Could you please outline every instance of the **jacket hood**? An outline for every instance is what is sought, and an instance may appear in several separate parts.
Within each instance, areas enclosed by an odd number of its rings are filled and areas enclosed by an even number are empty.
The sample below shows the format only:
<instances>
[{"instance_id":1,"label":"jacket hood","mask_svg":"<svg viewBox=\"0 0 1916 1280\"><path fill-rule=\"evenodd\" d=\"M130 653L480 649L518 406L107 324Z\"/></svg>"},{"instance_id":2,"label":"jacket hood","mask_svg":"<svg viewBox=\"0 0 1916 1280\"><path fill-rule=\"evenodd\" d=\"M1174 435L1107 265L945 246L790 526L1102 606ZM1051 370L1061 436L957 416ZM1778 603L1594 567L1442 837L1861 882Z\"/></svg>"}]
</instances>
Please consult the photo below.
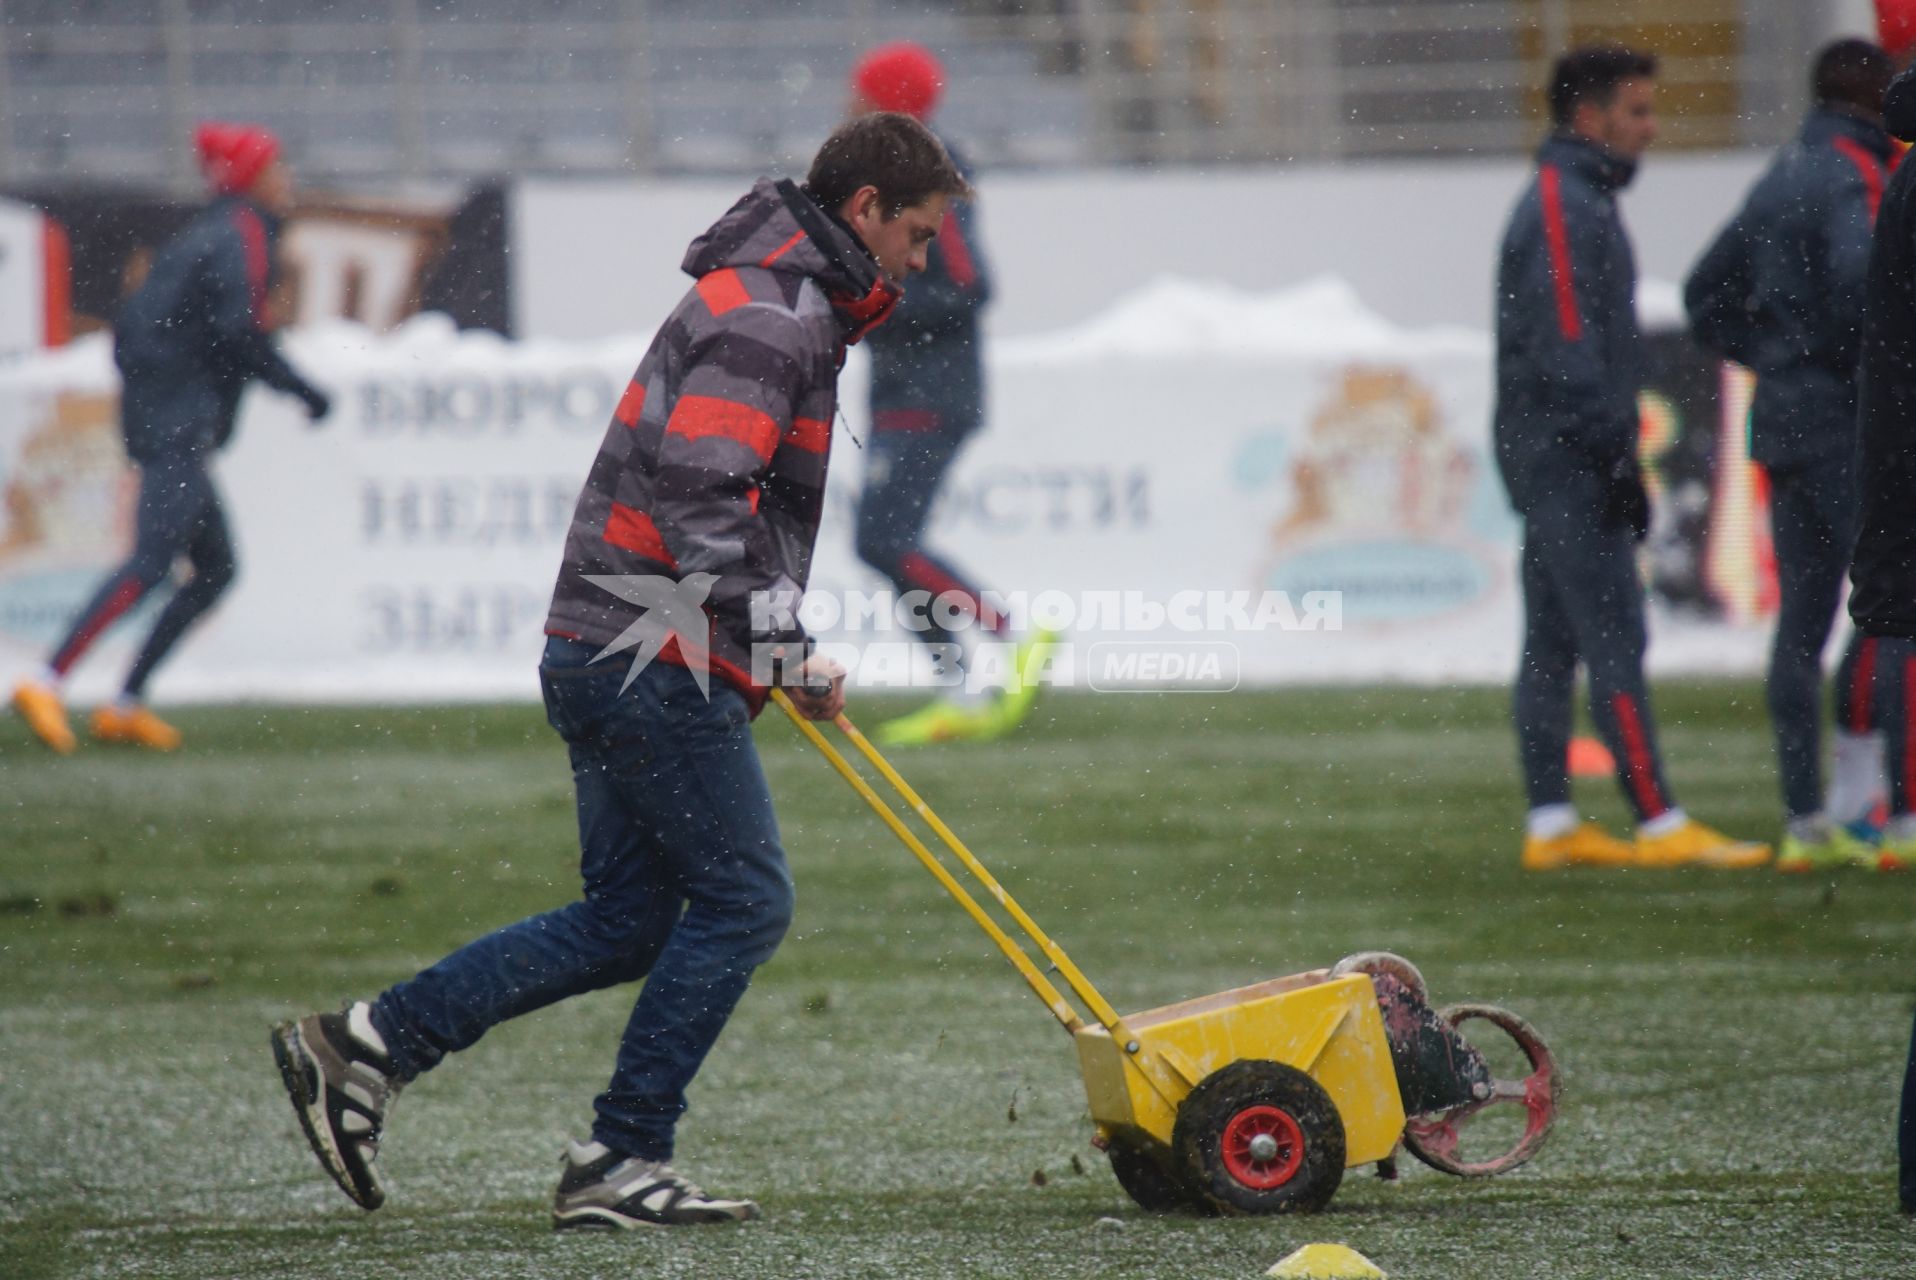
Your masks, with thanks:
<instances>
[{"instance_id":1,"label":"jacket hood","mask_svg":"<svg viewBox=\"0 0 1916 1280\"><path fill-rule=\"evenodd\" d=\"M1885 100L1884 123L1887 131L1895 137L1904 141L1916 141L1916 65L1900 73L1891 84Z\"/></svg>"},{"instance_id":2,"label":"jacket hood","mask_svg":"<svg viewBox=\"0 0 1916 1280\"><path fill-rule=\"evenodd\" d=\"M1603 191L1614 192L1628 186L1635 176L1638 167L1636 162L1616 155L1596 142L1575 134L1560 132L1548 136L1538 149L1537 158L1540 164L1552 164L1575 172Z\"/></svg>"},{"instance_id":3,"label":"jacket hood","mask_svg":"<svg viewBox=\"0 0 1916 1280\"><path fill-rule=\"evenodd\" d=\"M1805 144L1816 145L1838 138L1849 139L1886 161L1895 147L1888 132L1880 123L1846 111L1825 107L1813 107L1807 116L1799 136Z\"/></svg>"},{"instance_id":4,"label":"jacket hood","mask_svg":"<svg viewBox=\"0 0 1916 1280\"><path fill-rule=\"evenodd\" d=\"M761 179L703 234L690 243L681 268L696 279L720 269L750 266L806 276L815 280L841 316L848 342L855 342L889 315L901 295L851 229L819 206L798 185L788 180Z\"/></svg>"}]
</instances>

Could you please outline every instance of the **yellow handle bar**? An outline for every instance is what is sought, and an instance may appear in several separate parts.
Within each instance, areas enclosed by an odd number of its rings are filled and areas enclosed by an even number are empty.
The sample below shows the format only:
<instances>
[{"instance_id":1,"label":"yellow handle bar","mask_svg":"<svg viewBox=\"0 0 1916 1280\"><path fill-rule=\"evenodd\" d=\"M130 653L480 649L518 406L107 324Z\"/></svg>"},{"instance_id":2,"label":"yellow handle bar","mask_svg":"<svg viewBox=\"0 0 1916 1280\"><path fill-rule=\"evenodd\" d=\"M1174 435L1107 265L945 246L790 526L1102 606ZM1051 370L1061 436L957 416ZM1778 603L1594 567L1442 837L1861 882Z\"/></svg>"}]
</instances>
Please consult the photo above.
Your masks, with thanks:
<instances>
[{"instance_id":1,"label":"yellow handle bar","mask_svg":"<svg viewBox=\"0 0 1916 1280\"><path fill-rule=\"evenodd\" d=\"M1068 1032L1084 1026L1084 1019L1039 969L1023 946L1012 938L811 721L802 715L782 689L773 689L771 697L804 734L996 944ZM836 716L835 725L983 887L1000 903L1100 1024L1123 1044L1130 1040L1119 1015L1061 949L1037 925L982 864L846 716Z\"/></svg>"}]
</instances>

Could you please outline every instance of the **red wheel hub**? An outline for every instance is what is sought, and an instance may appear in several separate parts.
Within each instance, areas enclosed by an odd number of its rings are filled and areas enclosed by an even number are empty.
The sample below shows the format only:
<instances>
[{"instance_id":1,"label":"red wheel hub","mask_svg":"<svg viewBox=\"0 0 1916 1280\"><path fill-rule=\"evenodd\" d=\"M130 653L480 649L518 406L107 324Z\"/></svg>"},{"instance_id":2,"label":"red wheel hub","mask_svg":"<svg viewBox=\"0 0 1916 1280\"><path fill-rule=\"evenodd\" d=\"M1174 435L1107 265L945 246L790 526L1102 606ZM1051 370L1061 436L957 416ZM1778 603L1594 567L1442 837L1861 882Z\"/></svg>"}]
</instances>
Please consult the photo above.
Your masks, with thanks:
<instances>
[{"instance_id":1,"label":"red wheel hub","mask_svg":"<svg viewBox=\"0 0 1916 1280\"><path fill-rule=\"evenodd\" d=\"M1226 1170L1238 1183L1255 1190L1270 1190L1283 1186L1295 1176L1303 1164L1305 1153L1305 1139L1300 1126L1288 1112L1272 1105L1255 1105L1236 1113L1224 1128L1221 1145L1221 1156Z\"/></svg>"}]
</instances>

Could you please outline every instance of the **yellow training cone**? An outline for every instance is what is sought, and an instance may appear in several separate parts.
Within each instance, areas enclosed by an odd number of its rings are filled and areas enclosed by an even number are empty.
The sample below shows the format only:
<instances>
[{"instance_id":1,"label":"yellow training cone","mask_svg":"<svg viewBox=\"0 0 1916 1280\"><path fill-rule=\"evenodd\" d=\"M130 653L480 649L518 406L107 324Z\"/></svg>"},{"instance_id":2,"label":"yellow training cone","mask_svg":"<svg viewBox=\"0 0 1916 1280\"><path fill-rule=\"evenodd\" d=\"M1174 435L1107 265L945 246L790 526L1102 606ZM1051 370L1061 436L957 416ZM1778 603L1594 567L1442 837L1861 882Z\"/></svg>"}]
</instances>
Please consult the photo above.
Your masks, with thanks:
<instances>
[{"instance_id":1,"label":"yellow training cone","mask_svg":"<svg viewBox=\"0 0 1916 1280\"><path fill-rule=\"evenodd\" d=\"M1362 1255L1341 1244L1315 1243L1304 1246L1273 1265L1266 1274L1279 1280L1384 1280L1386 1274Z\"/></svg>"}]
</instances>

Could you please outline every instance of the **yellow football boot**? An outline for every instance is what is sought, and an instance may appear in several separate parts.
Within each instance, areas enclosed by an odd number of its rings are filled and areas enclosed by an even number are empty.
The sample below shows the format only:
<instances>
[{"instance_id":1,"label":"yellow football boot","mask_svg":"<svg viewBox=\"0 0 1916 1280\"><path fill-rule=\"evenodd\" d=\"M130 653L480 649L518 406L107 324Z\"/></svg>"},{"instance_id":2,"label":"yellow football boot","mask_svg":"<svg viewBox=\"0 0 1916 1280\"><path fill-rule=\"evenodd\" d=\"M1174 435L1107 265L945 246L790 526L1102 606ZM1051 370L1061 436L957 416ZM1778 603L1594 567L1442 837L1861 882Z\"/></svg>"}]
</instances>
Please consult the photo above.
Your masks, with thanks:
<instances>
[{"instance_id":1,"label":"yellow football boot","mask_svg":"<svg viewBox=\"0 0 1916 1280\"><path fill-rule=\"evenodd\" d=\"M1758 867L1770 862L1771 850L1767 844L1736 840L1688 817L1670 832L1655 836L1637 834L1635 865L1648 868L1695 866L1726 870L1738 870Z\"/></svg>"},{"instance_id":2,"label":"yellow football boot","mask_svg":"<svg viewBox=\"0 0 1916 1280\"><path fill-rule=\"evenodd\" d=\"M1026 640L1018 644L1015 651L1013 680L997 699L996 713L999 720L999 732L1008 732L1022 723L1033 706L1042 687L1045 664L1051 651L1062 639L1062 633L1046 628L1039 628Z\"/></svg>"},{"instance_id":3,"label":"yellow football boot","mask_svg":"<svg viewBox=\"0 0 1916 1280\"><path fill-rule=\"evenodd\" d=\"M67 755L75 751L76 739L70 726L62 700L54 687L34 681L21 681L12 692L11 705L43 743L58 754Z\"/></svg>"},{"instance_id":4,"label":"yellow football boot","mask_svg":"<svg viewBox=\"0 0 1916 1280\"><path fill-rule=\"evenodd\" d=\"M1838 827L1832 827L1822 839L1805 839L1786 832L1774 864L1775 871L1790 874L1801 874L1847 867L1875 868L1879 861L1879 850Z\"/></svg>"},{"instance_id":5,"label":"yellow football boot","mask_svg":"<svg viewBox=\"0 0 1916 1280\"><path fill-rule=\"evenodd\" d=\"M1636 860L1636 851L1631 843L1611 835L1595 822L1583 822L1564 834L1551 837L1526 836L1522 852L1522 868L1533 871L1552 870L1573 866L1616 867L1630 865Z\"/></svg>"},{"instance_id":6,"label":"yellow football boot","mask_svg":"<svg viewBox=\"0 0 1916 1280\"><path fill-rule=\"evenodd\" d=\"M908 746L961 741L987 741L1002 736L1008 729L999 713L998 698L973 704L964 704L940 699L913 712L880 725L873 736L879 743L890 746Z\"/></svg>"}]
</instances>

